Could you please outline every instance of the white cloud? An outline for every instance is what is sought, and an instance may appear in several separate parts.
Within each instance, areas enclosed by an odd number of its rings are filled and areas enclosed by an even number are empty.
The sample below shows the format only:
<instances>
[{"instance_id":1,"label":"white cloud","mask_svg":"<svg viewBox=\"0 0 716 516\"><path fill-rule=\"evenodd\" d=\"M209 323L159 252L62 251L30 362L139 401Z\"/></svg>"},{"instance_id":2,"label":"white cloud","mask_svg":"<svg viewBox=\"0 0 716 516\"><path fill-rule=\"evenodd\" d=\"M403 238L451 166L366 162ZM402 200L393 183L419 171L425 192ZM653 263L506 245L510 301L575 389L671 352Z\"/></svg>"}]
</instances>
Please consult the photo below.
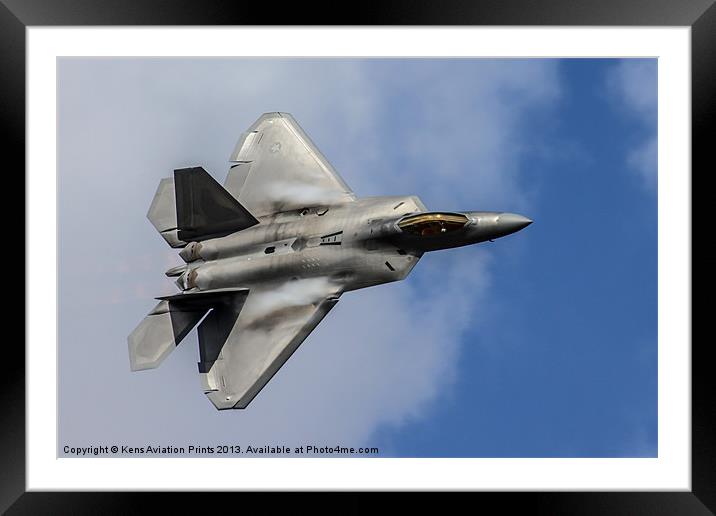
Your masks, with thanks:
<instances>
[{"instance_id":1,"label":"white cloud","mask_svg":"<svg viewBox=\"0 0 716 516\"><path fill-rule=\"evenodd\" d=\"M657 182L658 165L657 160L657 116L658 96L657 77L658 65L656 59L624 59L613 68L607 78L608 89L615 100L618 108L622 109L642 126L642 130L648 134L644 139L636 144L632 150L627 153L626 161L629 167L640 176L645 187L650 190L655 191Z\"/></svg>"},{"instance_id":2,"label":"white cloud","mask_svg":"<svg viewBox=\"0 0 716 516\"><path fill-rule=\"evenodd\" d=\"M619 62L613 69L609 79L611 87L621 98L621 102L629 109L640 116L655 120L658 97L657 84L657 65L656 60L626 59Z\"/></svg>"},{"instance_id":3,"label":"white cloud","mask_svg":"<svg viewBox=\"0 0 716 516\"><path fill-rule=\"evenodd\" d=\"M627 160L630 167L641 175L645 187L655 192L657 185L658 155L657 139L655 135L631 151L628 156Z\"/></svg>"},{"instance_id":4,"label":"white cloud","mask_svg":"<svg viewBox=\"0 0 716 516\"><path fill-rule=\"evenodd\" d=\"M235 140L263 111L290 111L359 195L419 194L433 209L529 209L521 184L522 122L533 110L549 106L559 93L556 63L547 60L434 62L416 60L375 63L364 61L207 60L63 60L60 65L59 113L60 241L60 438L69 444L104 441L135 442L169 440L175 444L194 442L331 441L364 444L381 425L396 425L428 415L431 407L447 394L456 374L462 333L479 323L479 305L490 285L488 253L474 247L426 255L407 281L348 293L246 411L217 412L201 392L196 370L196 336L193 332L158 370L130 374L125 338L153 305L151 297L174 289L162 273L169 264L165 243L144 217L159 179L180 166L202 164L221 181ZM116 424L107 424L98 407L111 407Z\"/></svg>"}]
</instances>

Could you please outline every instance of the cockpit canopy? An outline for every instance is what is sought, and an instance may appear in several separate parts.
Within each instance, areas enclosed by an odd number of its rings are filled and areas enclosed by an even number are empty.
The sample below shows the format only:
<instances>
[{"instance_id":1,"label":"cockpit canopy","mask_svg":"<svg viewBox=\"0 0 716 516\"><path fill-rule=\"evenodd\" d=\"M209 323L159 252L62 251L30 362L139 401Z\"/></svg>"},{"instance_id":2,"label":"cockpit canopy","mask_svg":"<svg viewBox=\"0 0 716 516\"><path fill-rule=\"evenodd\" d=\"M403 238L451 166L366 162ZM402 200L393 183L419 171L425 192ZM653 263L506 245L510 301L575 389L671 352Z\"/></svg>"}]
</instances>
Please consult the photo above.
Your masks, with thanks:
<instances>
[{"instance_id":1,"label":"cockpit canopy","mask_svg":"<svg viewBox=\"0 0 716 516\"><path fill-rule=\"evenodd\" d=\"M461 229L467 224L469 220L467 216L459 213L432 212L428 213L421 213L404 217L398 222L398 226L403 232L419 236L431 236L444 234Z\"/></svg>"}]
</instances>

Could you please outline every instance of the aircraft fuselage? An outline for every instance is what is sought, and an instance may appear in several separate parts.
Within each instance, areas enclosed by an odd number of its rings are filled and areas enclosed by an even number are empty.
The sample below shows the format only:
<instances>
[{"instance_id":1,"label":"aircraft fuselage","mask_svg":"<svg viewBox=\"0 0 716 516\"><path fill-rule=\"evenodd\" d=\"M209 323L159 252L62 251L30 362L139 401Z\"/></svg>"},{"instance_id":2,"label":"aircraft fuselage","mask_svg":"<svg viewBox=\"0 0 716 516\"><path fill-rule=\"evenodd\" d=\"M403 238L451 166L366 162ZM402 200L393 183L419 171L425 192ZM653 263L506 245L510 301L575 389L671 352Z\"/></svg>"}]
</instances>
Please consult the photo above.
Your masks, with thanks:
<instances>
[{"instance_id":1,"label":"aircraft fuselage","mask_svg":"<svg viewBox=\"0 0 716 516\"><path fill-rule=\"evenodd\" d=\"M171 275L180 274L178 284L184 291L199 291L250 286L259 283L316 277L328 277L348 291L403 279L412 269L424 252L478 243L515 232L529 224L530 220L515 214L492 212L426 212L423 204L417 196L364 198L349 203L281 212L259 220L259 224L238 232L189 244L180 254L188 263L186 268L175 268Z\"/></svg>"}]
</instances>

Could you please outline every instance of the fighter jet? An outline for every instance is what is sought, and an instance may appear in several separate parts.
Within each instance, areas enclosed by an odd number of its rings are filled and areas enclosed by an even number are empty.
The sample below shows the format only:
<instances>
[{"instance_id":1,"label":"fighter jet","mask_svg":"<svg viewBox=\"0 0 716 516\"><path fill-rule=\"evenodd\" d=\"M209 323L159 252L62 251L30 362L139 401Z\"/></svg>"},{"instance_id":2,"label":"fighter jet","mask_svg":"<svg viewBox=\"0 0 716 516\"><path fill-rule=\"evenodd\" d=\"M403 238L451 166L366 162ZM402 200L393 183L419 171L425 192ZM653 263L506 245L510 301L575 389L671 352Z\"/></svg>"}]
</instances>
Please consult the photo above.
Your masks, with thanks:
<instances>
[{"instance_id":1,"label":"fighter jet","mask_svg":"<svg viewBox=\"0 0 716 516\"><path fill-rule=\"evenodd\" d=\"M185 264L166 270L166 276L175 277L179 293L155 298L160 301L128 337L130 365L133 371L156 368L198 323L199 371L204 391L217 409L244 409L249 404L339 300L342 293L404 279L426 252L489 241L523 229L533 221L518 214L488 211L450 212L429 211L417 196L358 198L288 112L263 114L240 138L230 158L230 169L223 187L201 167L176 169L172 178L161 179L147 217L170 246L177 249Z\"/></svg>"}]
</instances>

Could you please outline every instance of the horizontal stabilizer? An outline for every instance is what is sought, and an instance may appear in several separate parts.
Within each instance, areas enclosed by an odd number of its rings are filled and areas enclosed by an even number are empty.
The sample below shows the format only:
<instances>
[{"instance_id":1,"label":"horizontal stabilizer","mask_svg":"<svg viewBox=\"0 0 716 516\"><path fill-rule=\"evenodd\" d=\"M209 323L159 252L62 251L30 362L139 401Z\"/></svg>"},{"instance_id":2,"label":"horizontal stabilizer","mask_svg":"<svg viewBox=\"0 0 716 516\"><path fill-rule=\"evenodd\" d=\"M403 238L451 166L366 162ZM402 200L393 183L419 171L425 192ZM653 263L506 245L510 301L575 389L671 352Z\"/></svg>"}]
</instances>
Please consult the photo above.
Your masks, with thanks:
<instances>
[{"instance_id":1,"label":"horizontal stabilizer","mask_svg":"<svg viewBox=\"0 0 716 516\"><path fill-rule=\"evenodd\" d=\"M159 302L129 336L128 341L131 370L135 371L156 368L195 326L210 309L221 311L227 305L240 306L248 295L249 289L223 289L207 292L187 293L158 297Z\"/></svg>"},{"instance_id":2,"label":"horizontal stabilizer","mask_svg":"<svg viewBox=\"0 0 716 516\"><path fill-rule=\"evenodd\" d=\"M158 367L161 363L201 319L209 308L196 307L191 309L182 309L167 301L160 301L155 307L142 321L128 337L130 365L132 371L150 369Z\"/></svg>"},{"instance_id":3,"label":"horizontal stabilizer","mask_svg":"<svg viewBox=\"0 0 716 516\"><path fill-rule=\"evenodd\" d=\"M201 167L195 167L174 170L174 183L176 202L176 217L179 239L186 242L221 236L248 228L258 223L257 219L247 210L226 190L217 182Z\"/></svg>"},{"instance_id":4,"label":"horizontal stabilizer","mask_svg":"<svg viewBox=\"0 0 716 516\"><path fill-rule=\"evenodd\" d=\"M166 178L161 180L149 209L147 216L150 221L156 229L171 247L177 248L186 246L186 242L180 240L178 236L177 225L174 182L172 178Z\"/></svg>"}]
</instances>

